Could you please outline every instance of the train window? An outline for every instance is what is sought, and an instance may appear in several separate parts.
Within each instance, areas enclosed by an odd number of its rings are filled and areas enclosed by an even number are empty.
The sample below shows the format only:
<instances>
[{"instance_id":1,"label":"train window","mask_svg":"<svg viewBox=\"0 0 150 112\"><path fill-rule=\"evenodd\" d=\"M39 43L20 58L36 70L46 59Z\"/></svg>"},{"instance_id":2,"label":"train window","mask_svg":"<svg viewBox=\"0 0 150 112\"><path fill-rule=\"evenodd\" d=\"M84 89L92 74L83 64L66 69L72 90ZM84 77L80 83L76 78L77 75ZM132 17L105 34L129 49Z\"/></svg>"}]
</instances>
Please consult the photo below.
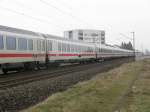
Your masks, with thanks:
<instances>
[{"instance_id":1,"label":"train window","mask_svg":"<svg viewBox=\"0 0 150 112\"><path fill-rule=\"evenodd\" d=\"M63 43L61 43L61 52L63 52Z\"/></svg>"},{"instance_id":2,"label":"train window","mask_svg":"<svg viewBox=\"0 0 150 112\"><path fill-rule=\"evenodd\" d=\"M18 41L18 49L21 50L27 50L27 39L23 38L19 38Z\"/></svg>"},{"instance_id":3,"label":"train window","mask_svg":"<svg viewBox=\"0 0 150 112\"><path fill-rule=\"evenodd\" d=\"M91 48L91 52L94 52L94 48L92 46Z\"/></svg>"},{"instance_id":4,"label":"train window","mask_svg":"<svg viewBox=\"0 0 150 112\"><path fill-rule=\"evenodd\" d=\"M76 52L76 45L73 45L73 51Z\"/></svg>"},{"instance_id":5,"label":"train window","mask_svg":"<svg viewBox=\"0 0 150 112\"><path fill-rule=\"evenodd\" d=\"M37 50L40 51L41 49L41 41L39 40L37 40Z\"/></svg>"},{"instance_id":6,"label":"train window","mask_svg":"<svg viewBox=\"0 0 150 112\"><path fill-rule=\"evenodd\" d=\"M87 52L87 47L85 45L84 52Z\"/></svg>"},{"instance_id":7,"label":"train window","mask_svg":"<svg viewBox=\"0 0 150 112\"><path fill-rule=\"evenodd\" d=\"M83 52L85 52L85 46L83 46Z\"/></svg>"},{"instance_id":8,"label":"train window","mask_svg":"<svg viewBox=\"0 0 150 112\"><path fill-rule=\"evenodd\" d=\"M0 49L3 49L4 48L3 37L4 36L0 35Z\"/></svg>"},{"instance_id":9,"label":"train window","mask_svg":"<svg viewBox=\"0 0 150 112\"><path fill-rule=\"evenodd\" d=\"M62 53L64 50L63 46L64 47L63 43L61 43L61 44L61 49Z\"/></svg>"},{"instance_id":10,"label":"train window","mask_svg":"<svg viewBox=\"0 0 150 112\"><path fill-rule=\"evenodd\" d=\"M78 52L80 52L80 46L78 46Z\"/></svg>"},{"instance_id":11,"label":"train window","mask_svg":"<svg viewBox=\"0 0 150 112\"><path fill-rule=\"evenodd\" d=\"M104 52L104 49L102 47L101 52Z\"/></svg>"},{"instance_id":12,"label":"train window","mask_svg":"<svg viewBox=\"0 0 150 112\"><path fill-rule=\"evenodd\" d=\"M78 46L76 44L76 52L78 52Z\"/></svg>"},{"instance_id":13,"label":"train window","mask_svg":"<svg viewBox=\"0 0 150 112\"><path fill-rule=\"evenodd\" d=\"M78 52L80 52L80 46L78 46Z\"/></svg>"},{"instance_id":14,"label":"train window","mask_svg":"<svg viewBox=\"0 0 150 112\"><path fill-rule=\"evenodd\" d=\"M80 46L80 52L83 52L83 46Z\"/></svg>"},{"instance_id":15,"label":"train window","mask_svg":"<svg viewBox=\"0 0 150 112\"><path fill-rule=\"evenodd\" d=\"M6 39L6 48L9 50L16 50L16 38L11 36L7 36Z\"/></svg>"},{"instance_id":16,"label":"train window","mask_svg":"<svg viewBox=\"0 0 150 112\"><path fill-rule=\"evenodd\" d=\"M70 43L70 52L72 52L72 45Z\"/></svg>"},{"instance_id":17,"label":"train window","mask_svg":"<svg viewBox=\"0 0 150 112\"><path fill-rule=\"evenodd\" d=\"M48 42L48 51L52 51L52 41L50 39Z\"/></svg>"},{"instance_id":18,"label":"train window","mask_svg":"<svg viewBox=\"0 0 150 112\"><path fill-rule=\"evenodd\" d=\"M87 47L85 45L84 52L87 52Z\"/></svg>"},{"instance_id":19,"label":"train window","mask_svg":"<svg viewBox=\"0 0 150 112\"><path fill-rule=\"evenodd\" d=\"M92 52L92 48L90 47L88 47L87 52Z\"/></svg>"},{"instance_id":20,"label":"train window","mask_svg":"<svg viewBox=\"0 0 150 112\"><path fill-rule=\"evenodd\" d=\"M42 51L45 51L45 41L42 41Z\"/></svg>"},{"instance_id":21,"label":"train window","mask_svg":"<svg viewBox=\"0 0 150 112\"><path fill-rule=\"evenodd\" d=\"M58 51L62 52L61 51L61 43L58 43Z\"/></svg>"},{"instance_id":22,"label":"train window","mask_svg":"<svg viewBox=\"0 0 150 112\"><path fill-rule=\"evenodd\" d=\"M66 52L67 48L67 44L64 44L64 52Z\"/></svg>"},{"instance_id":23,"label":"train window","mask_svg":"<svg viewBox=\"0 0 150 112\"><path fill-rule=\"evenodd\" d=\"M63 42L62 44L62 52L66 51L65 50L65 46Z\"/></svg>"},{"instance_id":24,"label":"train window","mask_svg":"<svg viewBox=\"0 0 150 112\"><path fill-rule=\"evenodd\" d=\"M66 53L67 50L67 44L64 44L64 49Z\"/></svg>"},{"instance_id":25,"label":"train window","mask_svg":"<svg viewBox=\"0 0 150 112\"><path fill-rule=\"evenodd\" d=\"M78 46L74 45L74 51L77 52L77 47Z\"/></svg>"},{"instance_id":26,"label":"train window","mask_svg":"<svg viewBox=\"0 0 150 112\"><path fill-rule=\"evenodd\" d=\"M83 51L82 50L82 46L79 46L79 52Z\"/></svg>"},{"instance_id":27,"label":"train window","mask_svg":"<svg viewBox=\"0 0 150 112\"><path fill-rule=\"evenodd\" d=\"M70 44L67 44L67 52L70 52Z\"/></svg>"},{"instance_id":28,"label":"train window","mask_svg":"<svg viewBox=\"0 0 150 112\"><path fill-rule=\"evenodd\" d=\"M76 45L73 45L73 51L76 52Z\"/></svg>"},{"instance_id":29,"label":"train window","mask_svg":"<svg viewBox=\"0 0 150 112\"><path fill-rule=\"evenodd\" d=\"M31 40L28 40L28 48L29 50L33 50L33 40L29 39Z\"/></svg>"},{"instance_id":30,"label":"train window","mask_svg":"<svg viewBox=\"0 0 150 112\"><path fill-rule=\"evenodd\" d=\"M71 45L71 52L74 52L74 45Z\"/></svg>"}]
</instances>

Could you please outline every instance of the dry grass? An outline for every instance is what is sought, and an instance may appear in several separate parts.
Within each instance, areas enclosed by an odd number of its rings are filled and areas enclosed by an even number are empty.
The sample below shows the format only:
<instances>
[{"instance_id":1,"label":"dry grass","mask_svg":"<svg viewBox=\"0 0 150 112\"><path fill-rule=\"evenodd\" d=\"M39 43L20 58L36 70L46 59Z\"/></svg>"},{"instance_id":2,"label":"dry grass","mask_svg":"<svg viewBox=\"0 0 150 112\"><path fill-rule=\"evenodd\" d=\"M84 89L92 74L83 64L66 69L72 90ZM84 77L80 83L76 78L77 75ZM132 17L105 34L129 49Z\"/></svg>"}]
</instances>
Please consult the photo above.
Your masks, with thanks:
<instances>
[{"instance_id":1,"label":"dry grass","mask_svg":"<svg viewBox=\"0 0 150 112\"><path fill-rule=\"evenodd\" d=\"M39 104L31 108L24 111L25 112L112 112L112 109L113 111L115 105L116 105L119 98L125 91L128 87L130 82L139 74L143 71L146 64L144 64L149 62L145 61L138 61L140 62L128 63L130 64L125 64L120 67L98 75L92 79L88 81L80 83L71 88L64 92L55 94L49 97L46 101ZM130 105L126 105L125 107L130 107ZM125 108L121 109L126 112ZM149 83L150 85L150 80Z\"/></svg>"},{"instance_id":2,"label":"dry grass","mask_svg":"<svg viewBox=\"0 0 150 112\"><path fill-rule=\"evenodd\" d=\"M144 72L145 73L141 74L139 78L136 82L132 88L132 92L126 99L126 103L125 101L123 108L122 106L121 112L150 112L150 61L145 61Z\"/></svg>"}]
</instances>

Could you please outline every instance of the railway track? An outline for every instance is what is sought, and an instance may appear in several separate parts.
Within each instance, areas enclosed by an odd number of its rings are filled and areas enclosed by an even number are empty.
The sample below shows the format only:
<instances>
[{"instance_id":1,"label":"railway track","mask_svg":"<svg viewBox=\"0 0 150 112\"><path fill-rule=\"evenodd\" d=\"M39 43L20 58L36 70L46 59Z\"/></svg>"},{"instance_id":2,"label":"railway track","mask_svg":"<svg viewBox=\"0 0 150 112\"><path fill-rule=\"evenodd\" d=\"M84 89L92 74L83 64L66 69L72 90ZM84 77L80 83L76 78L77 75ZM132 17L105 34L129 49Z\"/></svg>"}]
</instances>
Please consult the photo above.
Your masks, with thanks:
<instances>
[{"instance_id":1,"label":"railway track","mask_svg":"<svg viewBox=\"0 0 150 112\"><path fill-rule=\"evenodd\" d=\"M12 76L5 78L7 77L3 78L0 78L0 90L4 90L10 88L20 85L26 84L28 83L37 81L47 79L53 78L69 74L81 71L84 71L95 68L102 66L100 67L110 66L118 61L118 62L122 62L121 61L120 59L115 59L117 60L106 61L99 63L92 63L84 65L77 65L70 67L58 70L50 71L46 71L34 72L27 75L24 74L19 76L18 75L16 76L10 77Z\"/></svg>"},{"instance_id":2,"label":"railway track","mask_svg":"<svg viewBox=\"0 0 150 112\"><path fill-rule=\"evenodd\" d=\"M42 72L46 70L46 68L41 68L40 70L36 70L26 71L23 70L19 72L15 71L10 72L6 74L0 74L0 80L6 78L12 78L17 76L26 75L30 75L34 73ZM65 65L57 67L54 68L54 67L48 69L48 71L58 70L61 69L65 69L65 68L78 66L80 64L74 63L76 64L66 65Z\"/></svg>"}]
</instances>

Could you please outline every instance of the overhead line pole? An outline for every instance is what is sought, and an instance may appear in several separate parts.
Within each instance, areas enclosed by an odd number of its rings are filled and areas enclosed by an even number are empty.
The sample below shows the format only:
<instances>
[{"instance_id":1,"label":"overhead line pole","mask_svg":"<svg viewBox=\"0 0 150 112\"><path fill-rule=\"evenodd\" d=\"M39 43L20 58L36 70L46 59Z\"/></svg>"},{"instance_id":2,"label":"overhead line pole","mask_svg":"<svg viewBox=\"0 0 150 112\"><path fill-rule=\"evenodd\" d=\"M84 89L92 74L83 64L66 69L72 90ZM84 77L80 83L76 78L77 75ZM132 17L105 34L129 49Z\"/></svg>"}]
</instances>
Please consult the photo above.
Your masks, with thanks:
<instances>
[{"instance_id":1,"label":"overhead line pole","mask_svg":"<svg viewBox=\"0 0 150 112\"><path fill-rule=\"evenodd\" d=\"M135 42L135 32L131 32L133 35L133 44L134 56L136 55Z\"/></svg>"}]
</instances>

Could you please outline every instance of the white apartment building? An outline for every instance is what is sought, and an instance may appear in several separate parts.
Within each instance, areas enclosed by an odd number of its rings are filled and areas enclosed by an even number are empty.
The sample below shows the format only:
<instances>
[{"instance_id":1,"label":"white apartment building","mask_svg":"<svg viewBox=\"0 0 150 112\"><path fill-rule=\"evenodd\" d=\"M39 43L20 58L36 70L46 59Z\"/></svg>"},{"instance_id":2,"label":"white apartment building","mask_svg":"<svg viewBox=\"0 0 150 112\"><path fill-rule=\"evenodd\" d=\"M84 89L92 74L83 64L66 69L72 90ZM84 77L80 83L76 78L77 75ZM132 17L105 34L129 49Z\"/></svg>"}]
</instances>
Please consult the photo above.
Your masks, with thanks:
<instances>
[{"instance_id":1,"label":"white apartment building","mask_svg":"<svg viewBox=\"0 0 150 112\"><path fill-rule=\"evenodd\" d=\"M101 44L99 43L104 44L105 44L105 31L101 30L93 30L82 29L78 30L74 30L66 31L64 33L64 37L67 38L75 40L84 40L82 41L90 43L94 43Z\"/></svg>"}]
</instances>

